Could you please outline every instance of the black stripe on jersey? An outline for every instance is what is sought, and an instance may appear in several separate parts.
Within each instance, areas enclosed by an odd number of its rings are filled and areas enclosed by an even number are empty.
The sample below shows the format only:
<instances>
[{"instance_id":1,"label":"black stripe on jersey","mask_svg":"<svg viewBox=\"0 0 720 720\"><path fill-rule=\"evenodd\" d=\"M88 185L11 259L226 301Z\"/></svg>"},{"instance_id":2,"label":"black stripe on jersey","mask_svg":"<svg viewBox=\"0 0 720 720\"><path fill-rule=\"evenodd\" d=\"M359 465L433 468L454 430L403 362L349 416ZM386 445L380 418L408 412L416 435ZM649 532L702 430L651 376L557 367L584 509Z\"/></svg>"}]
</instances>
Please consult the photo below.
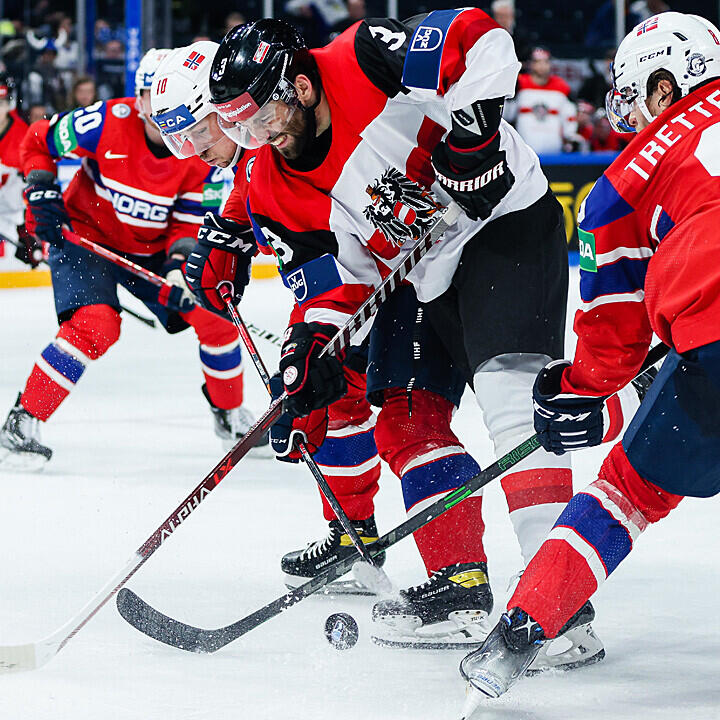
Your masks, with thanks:
<instances>
[{"instance_id":1,"label":"black stripe on jersey","mask_svg":"<svg viewBox=\"0 0 720 720\"><path fill-rule=\"evenodd\" d=\"M281 264L281 271L284 275L301 266L328 253L337 258L339 249L335 234L327 230L316 230L304 232L298 232L289 230L280 223L265 216L253 213L253 220L260 229L267 243L275 252ZM280 242L275 241L273 237L279 238Z\"/></svg>"},{"instance_id":2,"label":"black stripe on jersey","mask_svg":"<svg viewBox=\"0 0 720 720\"><path fill-rule=\"evenodd\" d=\"M406 94L410 91L401 82L405 58L414 29L397 20L385 18L371 18L363 21L358 28L355 38L355 52L358 63L362 71L374 85L389 97L394 97L400 93ZM427 15L416 16L421 19Z\"/></svg>"}]
</instances>

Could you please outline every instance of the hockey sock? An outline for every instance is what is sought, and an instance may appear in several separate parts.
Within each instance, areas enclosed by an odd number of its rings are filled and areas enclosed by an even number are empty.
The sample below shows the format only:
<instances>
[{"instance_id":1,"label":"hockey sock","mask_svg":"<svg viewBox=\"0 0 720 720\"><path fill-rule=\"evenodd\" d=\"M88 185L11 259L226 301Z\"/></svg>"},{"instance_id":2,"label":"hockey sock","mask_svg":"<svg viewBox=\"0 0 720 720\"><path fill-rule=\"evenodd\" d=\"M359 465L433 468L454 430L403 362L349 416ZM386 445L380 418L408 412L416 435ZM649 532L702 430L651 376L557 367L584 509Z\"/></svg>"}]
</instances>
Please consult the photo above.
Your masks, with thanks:
<instances>
[{"instance_id":1,"label":"hockey sock","mask_svg":"<svg viewBox=\"0 0 720 720\"><path fill-rule=\"evenodd\" d=\"M631 551L637 537L648 525L666 516L683 498L667 492L640 477L631 465L619 442L607 457L600 471L599 479L573 497L561 514L541 548L529 564L508 604L508 608L521 607L540 623L548 637L555 637L564 624L586 601L607 577Z\"/></svg>"},{"instance_id":2,"label":"hockey sock","mask_svg":"<svg viewBox=\"0 0 720 720\"><path fill-rule=\"evenodd\" d=\"M183 319L193 326L200 342L199 355L208 393L212 402L217 408L232 409L240 406L243 401L243 363L238 332L230 322L202 308L197 307L190 312L182 315Z\"/></svg>"},{"instance_id":3,"label":"hockey sock","mask_svg":"<svg viewBox=\"0 0 720 720\"><path fill-rule=\"evenodd\" d=\"M325 440L313 457L350 520L365 520L375 512L373 499L379 488L378 483L381 465L374 437L375 427L375 418L365 396L366 384L365 376L345 366L345 375L348 385L348 391L344 397L329 406L328 432ZM321 492L325 520L335 519L335 515Z\"/></svg>"},{"instance_id":4,"label":"hockey sock","mask_svg":"<svg viewBox=\"0 0 720 720\"><path fill-rule=\"evenodd\" d=\"M443 397L423 390L412 391L412 414L405 389L393 389L385 392L384 402L378 421L375 435L381 456L389 465L394 474L401 479L405 506L409 516L419 513L440 496L461 485L468 479L480 472L480 467L464 448L450 428L453 405ZM483 541L482 498L478 496L470 498L416 532L414 537L428 574L454 563L486 561Z\"/></svg>"},{"instance_id":5,"label":"hockey sock","mask_svg":"<svg viewBox=\"0 0 720 720\"><path fill-rule=\"evenodd\" d=\"M102 356L119 338L121 320L117 311L108 305L89 305L77 309L69 320L62 323L55 339L42 352L32 369L21 398L21 404L30 414L42 421L46 421L55 411L76 385L90 361Z\"/></svg>"},{"instance_id":6,"label":"hockey sock","mask_svg":"<svg viewBox=\"0 0 720 720\"><path fill-rule=\"evenodd\" d=\"M501 483L507 500L511 520L526 564L533 557L558 516L572 496L572 474L569 455L557 456L540 449L514 467L512 472L502 478ZM481 365L473 378L477 400L483 412L485 422L494 445L496 457L502 456L534 433L532 399L532 386L537 373L549 359L546 355L519 353L510 353L495 357Z\"/></svg>"}]
</instances>

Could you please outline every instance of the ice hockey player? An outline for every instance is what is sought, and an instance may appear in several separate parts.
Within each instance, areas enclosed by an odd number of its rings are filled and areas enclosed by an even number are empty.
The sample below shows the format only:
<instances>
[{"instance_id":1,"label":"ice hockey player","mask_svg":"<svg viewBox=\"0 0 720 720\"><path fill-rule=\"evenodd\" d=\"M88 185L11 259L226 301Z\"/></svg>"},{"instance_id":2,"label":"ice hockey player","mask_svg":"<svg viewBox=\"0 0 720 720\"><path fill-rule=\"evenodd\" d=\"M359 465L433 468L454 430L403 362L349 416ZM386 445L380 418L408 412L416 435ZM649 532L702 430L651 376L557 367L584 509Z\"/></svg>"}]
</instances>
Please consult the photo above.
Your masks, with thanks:
<instances>
[{"instance_id":1,"label":"ice hockey player","mask_svg":"<svg viewBox=\"0 0 720 720\"><path fill-rule=\"evenodd\" d=\"M257 247L246 209L247 194L255 151L239 147L220 129L215 106L210 103L208 63L196 73L189 69L185 59L198 50L197 43L174 51L158 67L151 94L153 116L163 129L163 141L180 157L197 154L208 163L222 167L235 166L234 189L220 216L209 212L199 232L201 243L192 255L203 258L199 263L191 256L186 271L191 287L204 285L214 291L220 279L213 270L213 262L229 258L235 265L230 271L234 296L239 300L250 278L249 267ZM290 436L302 434L318 465L364 542L370 544L377 539L373 498L378 489L380 461L374 441L374 415L365 396L365 356L355 351L343 368L348 389L344 397L301 421L285 415L271 428L271 442L280 459L297 461L298 453ZM322 494L324 516L330 525L327 537L283 557L281 566L289 586L293 587L319 573L328 563L356 552ZM354 580L333 582L327 589L333 593L366 591ZM167 125L166 119L174 117L175 108L187 108L189 120L180 127ZM213 292L206 307L222 314L226 314L225 303ZM237 248L235 255L216 250L217 246ZM205 275L196 274L202 264ZM261 246L261 252L270 253L269 249Z\"/></svg>"},{"instance_id":2,"label":"ice hockey player","mask_svg":"<svg viewBox=\"0 0 720 720\"><path fill-rule=\"evenodd\" d=\"M21 244L17 251L23 261L26 255L24 220L24 211L23 192L25 185L21 170L19 151L20 144L27 130L28 126L15 110L16 106L15 83L6 73L0 73L0 235L14 243L19 241ZM36 256L32 262L36 265L41 256Z\"/></svg>"},{"instance_id":3,"label":"ice hockey player","mask_svg":"<svg viewBox=\"0 0 720 720\"><path fill-rule=\"evenodd\" d=\"M49 257L59 328L56 338L43 350L0 433L0 454L3 464L28 469L41 468L53 452L39 440L39 423L47 421L78 382L89 363L103 355L119 338L121 324L116 287L121 284L142 300L171 334L192 325L200 341L200 358L205 380L203 391L213 413L215 432L230 444L245 433L252 420L243 405L242 360L238 334L232 323L194 305L192 295L184 284L181 269L208 206L218 208L221 188L206 165L198 160L186 163L175 160L164 146L158 129L149 121L149 85L164 52L153 50L145 55L136 75L137 97L98 102L32 125L21 146L22 167L28 182L26 223L29 232L51 245ZM62 241L61 225L68 225L81 235L106 246L148 268L166 275L175 287L168 293L140 280L95 255ZM64 195L55 181L55 160L71 153L83 158L83 163Z\"/></svg>"},{"instance_id":4,"label":"ice hockey player","mask_svg":"<svg viewBox=\"0 0 720 720\"><path fill-rule=\"evenodd\" d=\"M435 11L404 23L386 18L358 22L325 48L308 51L293 29L279 21L263 20L233 29L222 41L211 70L210 91L229 135L247 147L257 147L248 204L258 243L271 247L301 309L288 329L280 364L291 414L302 418L345 393L341 358L319 357L319 349L355 310L443 206L455 200L465 212L411 275L412 284L398 290L378 311L369 339L368 397L381 407L374 436L381 456L401 480L407 512L414 514L480 471L449 425L466 382L473 386L498 455L532 433L530 393L535 375L550 359L562 356L567 285L567 255L561 210L549 190L535 155L502 118L504 98L513 93L519 67L509 35L479 9ZM414 535L430 579L374 606L377 635L388 644L441 647L478 641L487 632L485 621L492 605L483 540L482 497L470 498ZM530 559L573 491L568 459L538 452L502 482L524 557Z\"/></svg>"},{"instance_id":5,"label":"ice hockey player","mask_svg":"<svg viewBox=\"0 0 720 720\"><path fill-rule=\"evenodd\" d=\"M534 384L535 426L544 449L558 453L599 444L604 429L599 413L605 398L629 382L644 360L654 332L672 349L620 442L613 447L599 471L599 478L572 498L523 575L501 619L481 649L462 660L461 671L473 689L466 717L482 695L495 697L505 692L523 673L549 637L553 639L630 551L642 530L665 517L685 496L711 497L720 491L720 275L715 271L720 204L720 31L699 16L669 12L647 19L631 31L618 47L613 67L613 86L607 101L608 117L617 131L638 133L593 187L578 215L582 251L580 288L583 303L574 320L578 341L573 362L553 362L540 372Z\"/></svg>"}]
</instances>

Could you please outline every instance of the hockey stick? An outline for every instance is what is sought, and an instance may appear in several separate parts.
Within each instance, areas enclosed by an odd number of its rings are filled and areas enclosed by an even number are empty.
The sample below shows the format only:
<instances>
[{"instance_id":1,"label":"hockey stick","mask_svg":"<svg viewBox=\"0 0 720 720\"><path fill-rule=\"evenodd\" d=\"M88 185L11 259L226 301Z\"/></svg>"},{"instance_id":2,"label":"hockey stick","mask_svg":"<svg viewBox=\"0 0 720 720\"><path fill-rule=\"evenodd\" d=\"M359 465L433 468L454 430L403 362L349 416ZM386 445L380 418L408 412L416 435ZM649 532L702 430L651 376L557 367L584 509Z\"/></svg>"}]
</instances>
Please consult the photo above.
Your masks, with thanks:
<instances>
[{"instance_id":1,"label":"hockey stick","mask_svg":"<svg viewBox=\"0 0 720 720\"><path fill-rule=\"evenodd\" d=\"M269 408L237 443L175 509L165 521L131 557L123 568L68 622L49 636L38 641L19 645L0 646L0 673L36 669L51 660L95 615L124 585L162 544L189 516L257 442L281 414L284 395L272 402ZM417 247L425 245L425 251L418 255L416 263L440 237L455 219L459 211L451 205L444 213L439 213L426 233L416 242L411 251L413 255ZM348 328L375 296L388 297L387 286L397 272L406 275L413 268L403 261L390 274L346 324ZM338 333L349 341L355 332L350 331L345 336L343 327ZM332 340L325 349L336 348ZM343 349L344 345L340 344L338 349Z\"/></svg>"},{"instance_id":2,"label":"hockey stick","mask_svg":"<svg viewBox=\"0 0 720 720\"><path fill-rule=\"evenodd\" d=\"M354 558L347 558L333 563L322 573L245 617L227 626L212 630L208 630L186 624L171 618L156 610L129 589L122 589L117 598L118 609L123 618L141 632L163 643L188 651L203 653L215 652L301 601L351 570ZM369 549L371 555L375 557L446 512L513 467L540 447L538 436L534 434L463 485L436 501L422 512L408 519L392 530L379 538ZM651 349L638 374L641 374L664 357L668 350L667 346L661 344Z\"/></svg>"},{"instance_id":3,"label":"hockey stick","mask_svg":"<svg viewBox=\"0 0 720 720\"><path fill-rule=\"evenodd\" d=\"M376 592L390 592L392 584L386 574L371 556L352 523L346 514L317 464L309 451L305 442L296 441L297 447L305 464L309 469L322 493L335 514L341 525L361 557L370 567L370 573L363 573L363 583ZM237 329L265 387L272 398L269 373L239 313L233 304L231 291L224 283L217 290L225 303L233 323Z\"/></svg>"},{"instance_id":4,"label":"hockey stick","mask_svg":"<svg viewBox=\"0 0 720 720\"><path fill-rule=\"evenodd\" d=\"M120 306L122 310L138 320L151 327L157 327L154 319L145 317L145 316L136 312L121 304ZM24 247L18 243L3 235L4 236L0 236L0 240L8 243L20 249L24 249ZM49 267L49 263L44 258L40 257L41 258L36 258L38 263L41 263Z\"/></svg>"}]
</instances>

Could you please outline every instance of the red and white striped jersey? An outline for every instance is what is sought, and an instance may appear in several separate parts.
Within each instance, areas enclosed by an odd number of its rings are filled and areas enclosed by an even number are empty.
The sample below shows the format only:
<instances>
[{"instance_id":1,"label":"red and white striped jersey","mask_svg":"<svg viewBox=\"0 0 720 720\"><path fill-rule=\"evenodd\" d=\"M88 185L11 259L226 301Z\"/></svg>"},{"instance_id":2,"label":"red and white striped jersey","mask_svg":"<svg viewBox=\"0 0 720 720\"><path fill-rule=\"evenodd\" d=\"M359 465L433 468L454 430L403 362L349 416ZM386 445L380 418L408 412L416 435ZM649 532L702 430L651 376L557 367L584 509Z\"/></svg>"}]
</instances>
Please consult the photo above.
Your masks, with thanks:
<instances>
[{"instance_id":1,"label":"red and white striped jersey","mask_svg":"<svg viewBox=\"0 0 720 720\"><path fill-rule=\"evenodd\" d=\"M314 168L292 165L269 145L259 148L253 163L249 195L250 215L259 243L273 249L286 285L291 288L306 320L342 324L423 231L438 205L448 205L450 198L435 180L430 154L451 128L451 113L479 99L511 96L514 91L519 67L510 35L479 9L436 11L404 23L389 19L369 19L354 25L326 47L312 51L331 113L331 129L315 140L324 147ZM463 215L409 276L423 302L437 297L448 288L466 242L484 225ZM486 222L529 206L548 190L536 156L510 125L501 122L500 141L516 183Z\"/></svg>"},{"instance_id":2,"label":"red and white striped jersey","mask_svg":"<svg viewBox=\"0 0 720 720\"><path fill-rule=\"evenodd\" d=\"M9 116L10 124L0 138L0 233L12 240L17 240L17 226L24 222L24 209L23 192L25 185L22 175L19 151L20 145L29 127L15 111L11 111Z\"/></svg>"},{"instance_id":3,"label":"red and white striped jersey","mask_svg":"<svg viewBox=\"0 0 720 720\"><path fill-rule=\"evenodd\" d=\"M206 210L217 211L222 201L222 171L209 167L198 158L179 160L163 149L158 158L147 144L143 122L136 111L134 98L121 98L95 104L56 116L50 121L39 121L31 126L21 146L21 158L24 174L39 168L55 173L55 159L66 156L82 158L82 164L63 195L75 231L87 238L122 252L138 255L148 255L166 250L176 239L195 236Z\"/></svg>"},{"instance_id":4,"label":"red and white striped jersey","mask_svg":"<svg viewBox=\"0 0 720 720\"><path fill-rule=\"evenodd\" d=\"M519 74L515 101L517 116L515 127L525 141L538 153L562 153L564 139L572 138L577 132L577 112L575 104L569 100L570 87L560 76L551 76L545 85L540 85L535 82L530 74Z\"/></svg>"}]
</instances>

